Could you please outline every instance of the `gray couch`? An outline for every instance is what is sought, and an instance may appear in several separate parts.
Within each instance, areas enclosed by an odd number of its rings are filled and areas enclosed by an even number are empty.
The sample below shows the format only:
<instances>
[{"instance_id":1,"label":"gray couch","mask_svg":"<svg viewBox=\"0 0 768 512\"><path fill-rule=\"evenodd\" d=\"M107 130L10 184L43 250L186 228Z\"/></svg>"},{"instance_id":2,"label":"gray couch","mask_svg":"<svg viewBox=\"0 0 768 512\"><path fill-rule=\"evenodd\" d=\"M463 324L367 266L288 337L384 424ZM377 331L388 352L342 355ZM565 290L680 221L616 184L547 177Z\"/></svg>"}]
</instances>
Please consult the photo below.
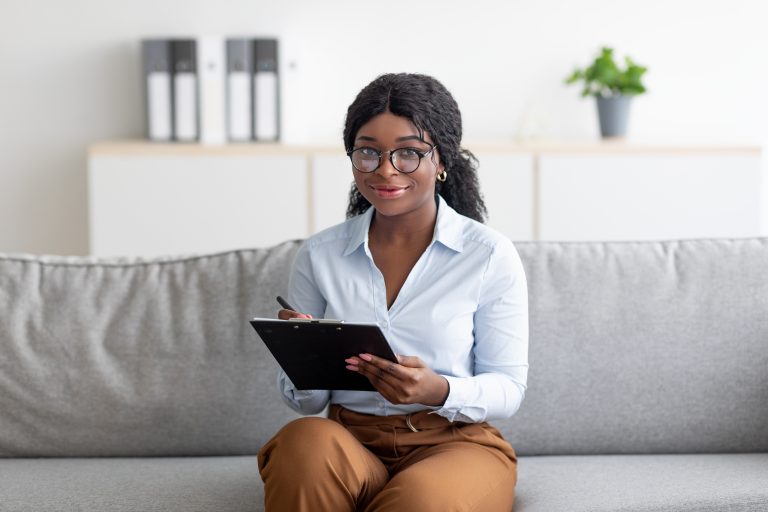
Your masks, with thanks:
<instances>
[{"instance_id":1,"label":"gray couch","mask_svg":"<svg viewBox=\"0 0 768 512\"><path fill-rule=\"evenodd\" d=\"M282 425L296 417L280 400L275 387L276 365L246 321L253 316L274 316L278 307L273 298L286 290L287 272L299 242L289 242L275 247L173 259L120 260L12 255L0 256L0 511L259 511L264 506L254 453ZM518 415L496 423L520 454L516 512L538 511L768 510L768 239L624 243L517 243L529 279L531 323L529 391Z\"/></svg>"}]
</instances>

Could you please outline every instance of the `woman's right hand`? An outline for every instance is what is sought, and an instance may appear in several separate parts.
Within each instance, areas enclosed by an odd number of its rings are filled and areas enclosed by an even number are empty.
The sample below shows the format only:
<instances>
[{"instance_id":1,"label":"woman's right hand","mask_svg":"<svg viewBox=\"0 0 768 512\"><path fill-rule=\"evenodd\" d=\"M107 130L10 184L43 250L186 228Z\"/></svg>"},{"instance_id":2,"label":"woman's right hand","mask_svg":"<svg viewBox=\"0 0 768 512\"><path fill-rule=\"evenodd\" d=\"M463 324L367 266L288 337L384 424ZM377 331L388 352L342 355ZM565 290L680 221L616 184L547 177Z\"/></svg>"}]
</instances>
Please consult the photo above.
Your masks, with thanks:
<instances>
[{"instance_id":1,"label":"woman's right hand","mask_svg":"<svg viewBox=\"0 0 768 512\"><path fill-rule=\"evenodd\" d=\"M303 318L310 319L313 317L310 315L296 312L296 311L285 309L281 309L278 313L278 318L284 320L289 320L293 318Z\"/></svg>"}]
</instances>

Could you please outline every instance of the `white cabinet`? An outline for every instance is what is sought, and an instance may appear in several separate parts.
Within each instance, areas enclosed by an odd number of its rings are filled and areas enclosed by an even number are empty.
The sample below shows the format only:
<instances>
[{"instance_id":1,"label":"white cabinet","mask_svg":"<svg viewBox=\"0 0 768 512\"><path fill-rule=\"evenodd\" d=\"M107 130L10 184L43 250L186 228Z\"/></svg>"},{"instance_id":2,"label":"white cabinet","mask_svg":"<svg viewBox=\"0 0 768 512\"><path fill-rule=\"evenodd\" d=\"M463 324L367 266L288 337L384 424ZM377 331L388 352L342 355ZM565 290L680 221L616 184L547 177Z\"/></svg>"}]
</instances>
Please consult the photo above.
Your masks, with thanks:
<instances>
[{"instance_id":1,"label":"white cabinet","mask_svg":"<svg viewBox=\"0 0 768 512\"><path fill-rule=\"evenodd\" d=\"M311 187L310 202L312 214L312 231L316 233L346 220L346 212L349 199L349 194L354 180L350 159L340 150L338 154L316 154L311 157L310 170L310 179Z\"/></svg>"},{"instance_id":2,"label":"white cabinet","mask_svg":"<svg viewBox=\"0 0 768 512\"><path fill-rule=\"evenodd\" d=\"M524 153L482 150L475 153L479 161L478 177L488 213L487 224L513 240L531 240L535 238L535 219L534 154Z\"/></svg>"},{"instance_id":3,"label":"white cabinet","mask_svg":"<svg viewBox=\"0 0 768 512\"><path fill-rule=\"evenodd\" d=\"M124 142L92 145L89 154L89 215L91 254L99 256L147 256L204 252L273 245L289 239L302 238L343 221L353 180L351 164L340 148L249 144L243 145L211 146ZM760 150L755 147L677 147L595 143L578 145L548 144L514 144L470 146L479 160L479 180L489 213L488 224L513 240L633 240L679 238L752 236L765 234L760 221L765 199L761 197Z\"/></svg>"},{"instance_id":4,"label":"white cabinet","mask_svg":"<svg viewBox=\"0 0 768 512\"><path fill-rule=\"evenodd\" d=\"M760 155L741 151L698 152L694 151L664 152L650 150L642 153L611 153L595 154L573 153L542 153L539 162L540 183L539 238L545 240L633 240L753 236L761 234Z\"/></svg>"},{"instance_id":5,"label":"white cabinet","mask_svg":"<svg viewBox=\"0 0 768 512\"><path fill-rule=\"evenodd\" d=\"M91 151L89 162L89 212L90 254L100 256L146 256L195 253L272 245L288 239L306 237L309 233L308 188L305 156L298 154L201 154L197 152L173 151L164 154L96 149Z\"/></svg>"}]
</instances>

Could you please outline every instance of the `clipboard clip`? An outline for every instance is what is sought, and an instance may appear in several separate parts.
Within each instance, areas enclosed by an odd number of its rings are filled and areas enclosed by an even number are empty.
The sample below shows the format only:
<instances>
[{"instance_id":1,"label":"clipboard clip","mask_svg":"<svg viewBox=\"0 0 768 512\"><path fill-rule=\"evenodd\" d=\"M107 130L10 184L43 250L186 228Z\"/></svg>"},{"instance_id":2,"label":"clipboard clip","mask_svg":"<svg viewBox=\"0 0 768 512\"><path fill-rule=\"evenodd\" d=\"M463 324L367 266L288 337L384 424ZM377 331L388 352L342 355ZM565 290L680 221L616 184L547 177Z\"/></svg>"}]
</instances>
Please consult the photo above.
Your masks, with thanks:
<instances>
[{"instance_id":1,"label":"clipboard clip","mask_svg":"<svg viewBox=\"0 0 768 512\"><path fill-rule=\"evenodd\" d=\"M310 323L319 324L343 324L344 322L343 320L331 319L297 318L292 318L286 321L291 322Z\"/></svg>"}]
</instances>

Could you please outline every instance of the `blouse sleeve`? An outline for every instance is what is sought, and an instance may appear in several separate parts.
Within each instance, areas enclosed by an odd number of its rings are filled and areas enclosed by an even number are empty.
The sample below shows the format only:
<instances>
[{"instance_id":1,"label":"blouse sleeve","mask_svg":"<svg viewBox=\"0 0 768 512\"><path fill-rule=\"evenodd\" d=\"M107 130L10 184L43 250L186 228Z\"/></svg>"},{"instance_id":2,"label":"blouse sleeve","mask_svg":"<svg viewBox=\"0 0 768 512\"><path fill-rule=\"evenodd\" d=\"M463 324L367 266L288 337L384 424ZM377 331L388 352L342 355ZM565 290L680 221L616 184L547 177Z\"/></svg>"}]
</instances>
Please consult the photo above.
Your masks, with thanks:
<instances>
[{"instance_id":1,"label":"blouse sleeve","mask_svg":"<svg viewBox=\"0 0 768 512\"><path fill-rule=\"evenodd\" d=\"M524 397L527 383L528 363L528 306L527 285L522 263L512 243L505 239L496 245L491 253L483 279L477 309L474 316L474 369L472 377L462 377L445 376L449 383L450 390L445 404L435 412L452 421L479 422L510 417L518 410Z\"/></svg>"},{"instance_id":2,"label":"blouse sleeve","mask_svg":"<svg viewBox=\"0 0 768 512\"><path fill-rule=\"evenodd\" d=\"M326 306L325 300L317 287L312 266L310 246L305 242L299 249L290 274L288 292L288 301L301 313L309 314L314 318L323 318ZM330 390L297 390L282 369L278 373L277 385L285 403L300 414L316 414L322 411L330 400Z\"/></svg>"}]
</instances>

